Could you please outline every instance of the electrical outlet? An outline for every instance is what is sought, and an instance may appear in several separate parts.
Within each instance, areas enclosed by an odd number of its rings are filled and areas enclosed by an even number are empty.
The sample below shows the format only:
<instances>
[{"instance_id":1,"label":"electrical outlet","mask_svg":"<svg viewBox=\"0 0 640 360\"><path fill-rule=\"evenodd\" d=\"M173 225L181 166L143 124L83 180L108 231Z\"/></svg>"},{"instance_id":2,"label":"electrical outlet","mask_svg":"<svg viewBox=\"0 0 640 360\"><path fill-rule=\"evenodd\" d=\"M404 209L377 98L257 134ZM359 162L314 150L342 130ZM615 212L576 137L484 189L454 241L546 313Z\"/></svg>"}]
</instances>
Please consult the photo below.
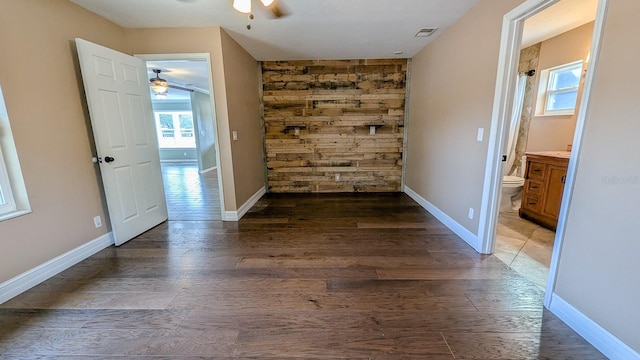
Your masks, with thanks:
<instances>
[{"instance_id":1,"label":"electrical outlet","mask_svg":"<svg viewBox=\"0 0 640 360\"><path fill-rule=\"evenodd\" d=\"M98 228L102 226L102 224L101 217L99 216L95 216L93 219L95 227L96 228Z\"/></svg>"},{"instance_id":2,"label":"electrical outlet","mask_svg":"<svg viewBox=\"0 0 640 360\"><path fill-rule=\"evenodd\" d=\"M336 173L338 174L335 174L335 181L340 181L340 173Z\"/></svg>"},{"instance_id":3,"label":"electrical outlet","mask_svg":"<svg viewBox=\"0 0 640 360\"><path fill-rule=\"evenodd\" d=\"M232 137L234 141L238 140L238 135L237 131L232 131Z\"/></svg>"},{"instance_id":4,"label":"electrical outlet","mask_svg":"<svg viewBox=\"0 0 640 360\"><path fill-rule=\"evenodd\" d=\"M485 128L478 128L477 136L477 140L478 142L482 142L483 141L484 129Z\"/></svg>"},{"instance_id":5,"label":"electrical outlet","mask_svg":"<svg viewBox=\"0 0 640 360\"><path fill-rule=\"evenodd\" d=\"M471 219L473 219L474 215L474 210L473 208L469 208L468 214L468 218Z\"/></svg>"}]
</instances>

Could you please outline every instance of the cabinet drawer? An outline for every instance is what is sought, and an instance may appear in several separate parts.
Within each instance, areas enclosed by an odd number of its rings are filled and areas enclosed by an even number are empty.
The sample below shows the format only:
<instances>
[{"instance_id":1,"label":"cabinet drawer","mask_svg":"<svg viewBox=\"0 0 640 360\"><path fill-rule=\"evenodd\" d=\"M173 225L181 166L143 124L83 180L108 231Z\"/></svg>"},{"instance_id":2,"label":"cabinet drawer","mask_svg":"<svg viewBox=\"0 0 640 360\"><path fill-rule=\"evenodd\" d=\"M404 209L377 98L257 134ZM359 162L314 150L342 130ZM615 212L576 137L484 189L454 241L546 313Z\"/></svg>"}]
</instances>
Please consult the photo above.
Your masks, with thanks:
<instances>
[{"instance_id":1,"label":"cabinet drawer","mask_svg":"<svg viewBox=\"0 0 640 360\"><path fill-rule=\"evenodd\" d=\"M527 210L535 212L539 212L540 208L541 201L538 199L534 197L524 197L522 200L521 207Z\"/></svg>"},{"instance_id":2,"label":"cabinet drawer","mask_svg":"<svg viewBox=\"0 0 640 360\"><path fill-rule=\"evenodd\" d=\"M546 165L543 163L533 162L529 162L527 169L526 179L534 179L541 180L545 177L544 176Z\"/></svg>"},{"instance_id":3,"label":"cabinet drawer","mask_svg":"<svg viewBox=\"0 0 640 360\"><path fill-rule=\"evenodd\" d=\"M543 183L538 181L525 180L525 193L528 195L539 195L542 193Z\"/></svg>"}]
</instances>

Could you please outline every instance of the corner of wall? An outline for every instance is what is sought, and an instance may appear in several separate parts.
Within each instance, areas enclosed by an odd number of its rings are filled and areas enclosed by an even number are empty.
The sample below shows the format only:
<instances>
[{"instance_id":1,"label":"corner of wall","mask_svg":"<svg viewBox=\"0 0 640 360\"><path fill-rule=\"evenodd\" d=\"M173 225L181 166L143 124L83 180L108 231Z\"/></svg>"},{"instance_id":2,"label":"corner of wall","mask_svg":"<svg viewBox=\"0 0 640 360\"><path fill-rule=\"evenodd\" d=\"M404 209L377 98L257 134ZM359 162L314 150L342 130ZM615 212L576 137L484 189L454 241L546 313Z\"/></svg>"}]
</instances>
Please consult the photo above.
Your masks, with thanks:
<instances>
[{"instance_id":1,"label":"corner of wall","mask_svg":"<svg viewBox=\"0 0 640 360\"><path fill-rule=\"evenodd\" d=\"M462 239L476 251L481 253L480 245L478 241L478 236L472 233L441 210L404 184L404 192L431 214Z\"/></svg>"}]
</instances>

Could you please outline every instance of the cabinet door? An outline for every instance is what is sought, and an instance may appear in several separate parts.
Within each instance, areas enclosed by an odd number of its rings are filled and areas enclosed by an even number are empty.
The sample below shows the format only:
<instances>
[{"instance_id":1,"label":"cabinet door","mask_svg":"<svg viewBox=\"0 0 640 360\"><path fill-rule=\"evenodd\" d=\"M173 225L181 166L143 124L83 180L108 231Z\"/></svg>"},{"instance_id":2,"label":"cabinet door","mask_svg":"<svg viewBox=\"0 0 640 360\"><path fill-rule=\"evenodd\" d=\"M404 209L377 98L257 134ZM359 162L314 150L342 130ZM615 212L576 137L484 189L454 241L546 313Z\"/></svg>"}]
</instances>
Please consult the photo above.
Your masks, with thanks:
<instances>
[{"instance_id":1,"label":"cabinet door","mask_svg":"<svg viewBox=\"0 0 640 360\"><path fill-rule=\"evenodd\" d=\"M548 165L546 176L546 198L543 205L542 212L545 215L550 216L556 219L558 217L562 200L565 178L567 169L564 167L553 165Z\"/></svg>"}]
</instances>

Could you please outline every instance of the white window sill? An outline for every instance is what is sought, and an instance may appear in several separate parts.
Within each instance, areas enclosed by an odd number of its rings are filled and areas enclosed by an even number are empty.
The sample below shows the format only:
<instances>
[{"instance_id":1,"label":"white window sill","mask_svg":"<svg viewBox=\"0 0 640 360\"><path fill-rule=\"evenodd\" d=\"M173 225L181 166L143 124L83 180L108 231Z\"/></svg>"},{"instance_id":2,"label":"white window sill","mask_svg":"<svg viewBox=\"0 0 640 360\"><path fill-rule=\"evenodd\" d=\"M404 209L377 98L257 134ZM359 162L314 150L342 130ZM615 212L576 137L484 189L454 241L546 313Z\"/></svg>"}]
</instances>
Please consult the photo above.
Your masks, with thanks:
<instances>
[{"instance_id":1,"label":"white window sill","mask_svg":"<svg viewBox=\"0 0 640 360\"><path fill-rule=\"evenodd\" d=\"M552 113L534 114L534 117L570 117L574 115L576 113L572 112L570 113Z\"/></svg>"},{"instance_id":2,"label":"white window sill","mask_svg":"<svg viewBox=\"0 0 640 360\"><path fill-rule=\"evenodd\" d=\"M26 215L32 212L32 210L28 209L26 210L17 210L4 214L0 215L0 221L4 221L7 220L21 216Z\"/></svg>"}]
</instances>

